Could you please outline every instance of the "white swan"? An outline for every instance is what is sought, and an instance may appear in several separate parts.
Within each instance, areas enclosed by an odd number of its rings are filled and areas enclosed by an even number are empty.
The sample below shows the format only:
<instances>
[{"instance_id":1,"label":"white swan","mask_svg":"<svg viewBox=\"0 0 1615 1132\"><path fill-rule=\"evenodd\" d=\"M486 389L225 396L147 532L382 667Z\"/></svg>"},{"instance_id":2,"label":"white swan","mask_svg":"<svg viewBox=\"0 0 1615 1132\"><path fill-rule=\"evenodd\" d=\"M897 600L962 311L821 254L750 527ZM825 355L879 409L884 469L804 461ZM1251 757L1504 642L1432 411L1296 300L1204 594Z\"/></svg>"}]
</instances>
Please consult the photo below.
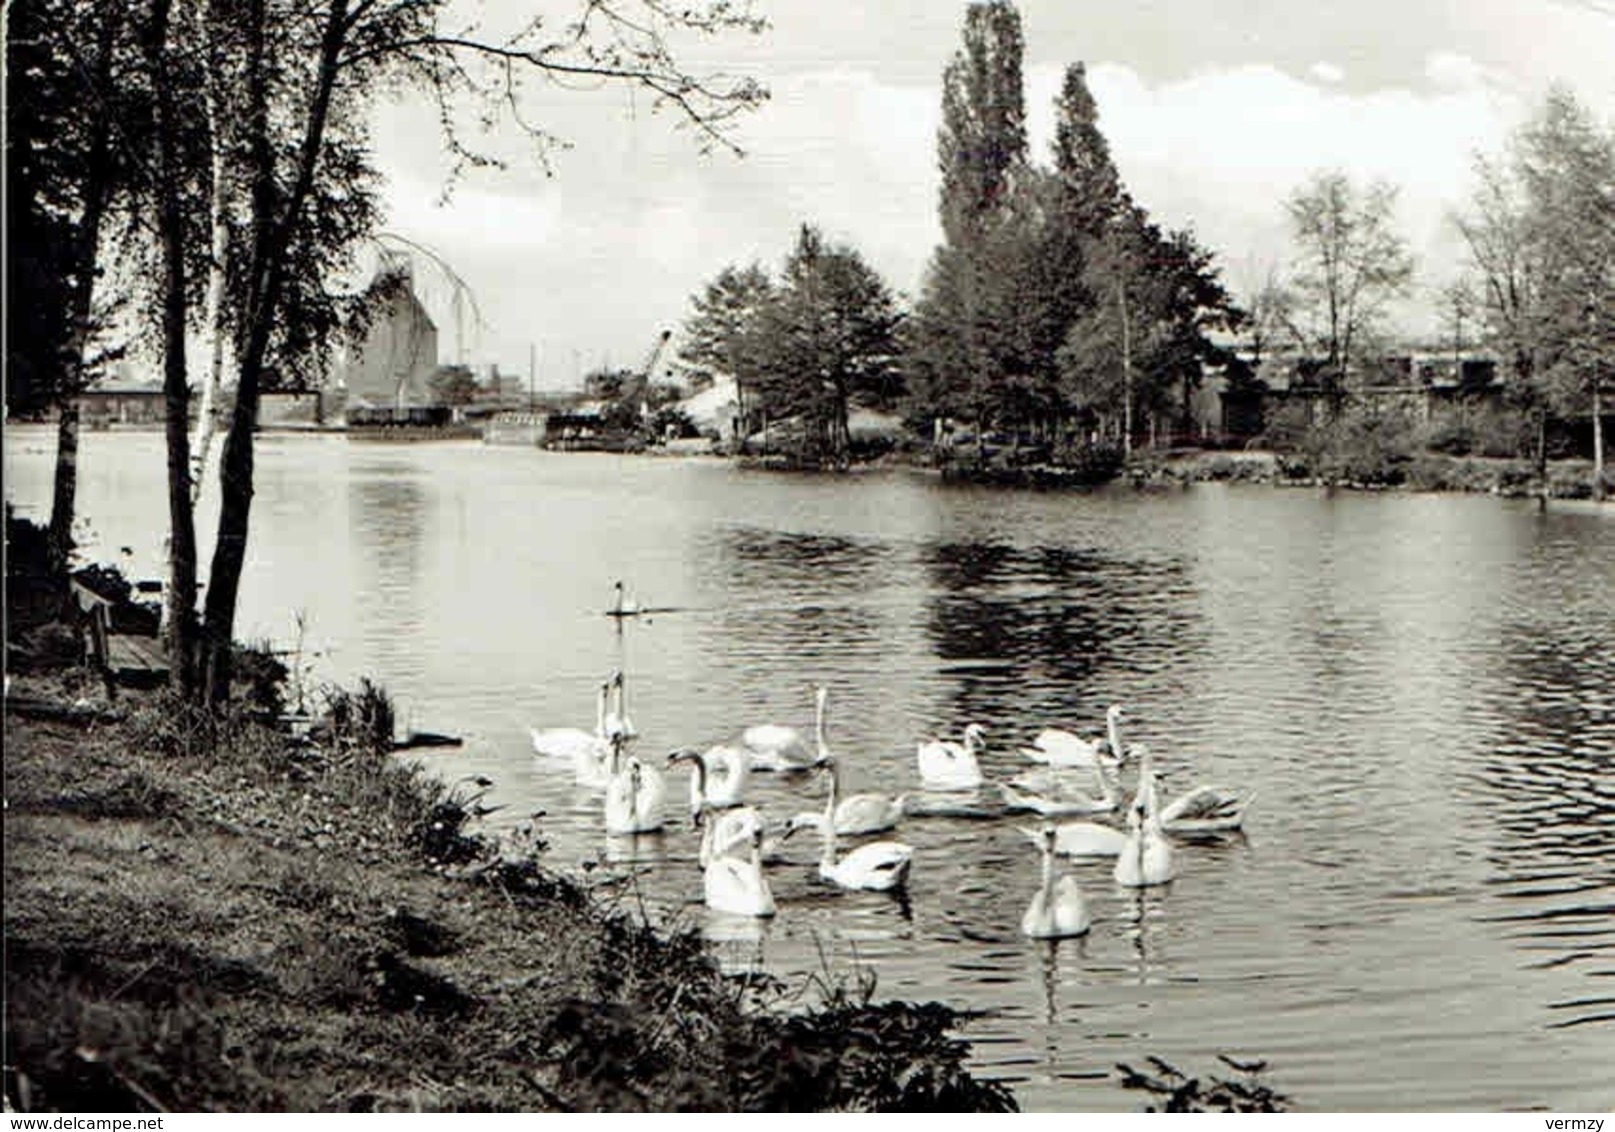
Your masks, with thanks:
<instances>
[{"instance_id":1,"label":"white swan","mask_svg":"<svg viewBox=\"0 0 1615 1132\"><path fill-rule=\"evenodd\" d=\"M1022 784L1021 780L1000 787L1006 811L1031 811L1047 817L1114 812L1117 807L1117 797L1101 765L1096 762L1091 767L1099 792L1096 796L1081 794L1065 797L1056 774L1050 774L1050 791L1055 797L1045 797L1038 793L1022 793L1019 788Z\"/></svg>"},{"instance_id":2,"label":"white swan","mask_svg":"<svg viewBox=\"0 0 1615 1132\"><path fill-rule=\"evenodd\" d=\"M619 734L628 739L636 738L638 733L627 711L625 683L625 676L618 668L611 673L610 683L615 692L614 699L606 714L604 721L604 728L607 739Z\"/></svg>"},{"instance_id":3,"label":"white swan","mask_svg":"<svg viewBox=\"0 0 1615 1132\"><path fill-rule=\"evenodd\" d=\"M605 785L610 775L611 748L607 735L606 706L610 680L599 685L596 702L596 727L593 733L577 728L529 729L535 754L549 758L563 759L572 763L577 781L581 785L597 787Z\"/></svg>"},{"instance_id":4,"label":"white swan","mask_svg":"<svg viewBox=\"0 0 1615 1132\"><path fill-rule=\"evenodd\" d=\"M1256 796L1254 791L1243 795L1224 787L1201 784L1162 808L1161 815L1162 828L1169 834L1191 836L1233 832L1242 828L1246 810Z\"/></svg>"},{"instance_id":5,"label":"white swan","mask_svg":"<svg viewBox=\"0 0 1615 1132\"><path fill-rule=\"evenodd\" d=\"M707 810L697 812L697 821L703 825L703 843L702 847L704 900L708 907L720 912L762 918L774 916L776 909L772 893L762 869L761 854L762 830L760 821L751 820L748 832L741 834L741 841L749 842L750 850L743 856L734 855L735 843L726 844L719 840L718 822L709 818ZM746 814L744 810L730 813ZM754 820L755 811L749 811Z\"/></svg>"},{"instance_id":6,"label":"white swan","mask_svg":"<svg viewBox=\"0 0 1615 1132\"><path fill-rule=\"evenodd\" d=\"M1086 739L1065 730L1054 728L1043 729L1034 740L1031 748L1021 748L1021 753L1034 762L1064 768L1103 765L1113 767L1120 765L1123 758L1118 722L1124 714L1120 705L1111 705L1107 710L1107 740L1103 742Z\"/></svg>"},{"instance_id":7,"label":"white swan","mask_svg":"<svg viewBox=\"0 0 1615 1132\"><path fill-rule=\"evenodd\" d=\"M698 853L698 861L704 868L714 857L734 853L738 848L748 851L753 835L765 829L762 816L753 806L742 806L715 812L702 807L693 814L694 823L703 831Z\"/></svg>"},{"instance_id":8,"label":"white swan","mask_svg":"<svg viewBox=\"0 0 1615 1132\"><path fill-rule=\"evenodd\" d=\"M784 772L808 770L822 764L826 746L824 740L824 719L827 689L821 686L816 693L815 741L811 742L797 728L774 724L762 724L749 727L741 734L740 743L749 752L751 759L750 768L755 771L777 771Z\"/></svg>"},{"instance_id":9,"label":"white swan","mask_svg":"<svg viewBox=\"0 0 1615 1132\"><path fill-rule=\"evenodd\" d=\"M611 609L607 610L607 615L620 618L637 616L642 612L637 603L627 599L624 583L619 580L614 583L614 601Z\"/></svg>"},{"instance_id":10,"label":"white swan","mask_svg":"<svg viewBox=\"0 0 1615 1132\"><path fill-rule=\"evenodd\" d=\"M840 797L840 774L838 761L832 755L822 766L829 771L829 785L823 815L808 815L833 824L837 835L856 836L886 831L895 827L905 812L906 794L894 797L876 793L866 793L845 797Z\"/></svg>"},{"instance_id":11,"label":"white swan","mask_svg":"<svg viewBox=\"0 0 1615 1132\"><path fill-rule=\"evenodd\" d=\"M605 821L607 833L615 835L651 832L662 828L664 823L666 788L665 779L659 771L635 758L622 759L623 736L617 735L612 738L612 756L613 772L606 788Z\"/></svg>"},{"instance_id":12,"label":"white swan","mask_svg":"<svg viewBox=\"0 0 1615 1132\"><path fill-rule=\"evenodd\" d=\"M971 790L979 788L984 782L976 754L984 745L985 728L973 723L965 727L963 744L940 739L919 743L917 750L918 770L923 783L928 789L947 790Z\"/></svg>"},{"instance_id":13,"label":"white swan","mask_svg":"<svg viewBox=\"0 0 1615 1132\"><path fill-rule=\"evenodd\" d=\"M1051 939L1077 936L1087 933L1091 925L1091 919L1083 895L1075 878L1069 875L1061 876L1056 883L1054 872L1054 860L1057 832L1053 825L1047 823L1039 830L1021 830L1039 847L1041 858L1041 885L1022 917L1021 930L1028 938Z\"/></svg>"},{"instance_id":14,"label":"white swan","mask_svg":"<svg viewBox=\"0 0 1615 1132\"><path fill-rule=\"evenodd\" d=\"M739 748L718 744L704 752L689 748L678 750L668 756L669 765L684 761L691 762L690 797L692 814L703 808L724 809L741 805L750 770L749 756Z\"/></svg>"},{"instance_id":15,"label":"white swan","mask_svg":"<svg viewBox=\"0 0 1615 1132\"><path fill-rule=\"evenodd\" d=\"M1160 824L1166 833L1185 836L1209 835L1236 831L1241 828L1246 810L1255 796L1254 792L1243 795L1229 788L1200 783L1160 809ZM1149 759L1149 749L1141 743L1136 749L1141 759Z\"/></svg>"},{"instance_id":16,"label":"white swan","mask_svg":"<svg viewBox=\"0 0 1615 1132\"><path fill-rule=\"evenodd\" d=\"M1127 841L1118 857L1113 876L1117 884L1129 887L1144 887L1168 883L1175 876L1176 868L1171 846L1161 826L1156 783L1148 752L1141 753L1139 786L1133 802L1129 808Z\"/></svg>"},{"instance_id":17,"label":"white swan","mask_svg":"<svg viewBox=\"0 0 1615 1132\"><path fill-rule=\"evenodd\" d=\"M784 836L788 838L798 829L812 826L820 831L822 848L819 870L820 877L844 888L862 890L885 891L901 888L906 882L911 867L913 850L906 844L894 841L879 841L860 846L838 860L836 856L836 832L833 825L818 814L803 814L793 817L787 824Z\"/></svg>"},{"instance_id":18,"label":"white swan","mask_svg":"<svg viewBox=\"0 0 1615 1132\"><path fill-rule=\"evenodd\" d=\"M1056 852L1070 857L1105 857L1118 856L1126 846L1129 836L1121 830L1097 823L1080 821L1060 824L1056 832Z\"/></svg>"}]
</instances>

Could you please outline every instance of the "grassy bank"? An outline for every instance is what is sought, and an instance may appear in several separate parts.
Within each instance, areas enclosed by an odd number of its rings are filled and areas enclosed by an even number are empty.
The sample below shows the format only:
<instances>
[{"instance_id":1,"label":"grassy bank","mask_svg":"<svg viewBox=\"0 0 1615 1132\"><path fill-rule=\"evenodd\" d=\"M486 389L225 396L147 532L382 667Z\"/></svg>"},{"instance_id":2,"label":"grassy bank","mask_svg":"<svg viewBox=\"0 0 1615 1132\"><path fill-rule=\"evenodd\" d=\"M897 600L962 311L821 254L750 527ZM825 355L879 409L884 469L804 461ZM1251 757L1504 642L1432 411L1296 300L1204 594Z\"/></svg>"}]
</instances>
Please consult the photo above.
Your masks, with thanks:
<instances>
[{"instance_id":1,"label":"grassy bank","mask_svg":"<svg viewBox=\"0 0 1615 1132\"><path fill-rule=\"evenodd\" d=\"M1236 482L1302 486L1326 486L1365 490L1484 493L1508 497L1529 497L1539 494L1537 475L1531 462L1517 459L1423 453L1388 460L1373 456L1317 460L1303 453L1259 451L1136 453L1124 474L1137 484L1182 484L1200 482ZM1591 461L1559 459L1548 464L1547 493L1551 499L1588 499L1593 494ZM1606 472L1607 494L1615 499L1615 481Z\"/></svg>"},{"instance_id":2,"label":"grassy bank","mask_svg":"<svg viewBox=\"0 0 1615 1132\"><path fill-rule=\"evenodd\" d=\"M93 685L74 673L22 678L9 689L5 727L6 1099L19 1110L179 1110L1012 1109L1008 1090L967 1073L955 1016L939 1005L877 1004L847 989L829 989L810 1005L786 997L792 989L722 976L695 934L659 936L623 909L632 902L610 886L588 892L540 864L542 827L499 844L474 834L479 783L448 786L418 776L344 727L309 745L239 717L210 744L161 698L121 699L119 716L59 710Z\"/></svg>"}]
</instances>

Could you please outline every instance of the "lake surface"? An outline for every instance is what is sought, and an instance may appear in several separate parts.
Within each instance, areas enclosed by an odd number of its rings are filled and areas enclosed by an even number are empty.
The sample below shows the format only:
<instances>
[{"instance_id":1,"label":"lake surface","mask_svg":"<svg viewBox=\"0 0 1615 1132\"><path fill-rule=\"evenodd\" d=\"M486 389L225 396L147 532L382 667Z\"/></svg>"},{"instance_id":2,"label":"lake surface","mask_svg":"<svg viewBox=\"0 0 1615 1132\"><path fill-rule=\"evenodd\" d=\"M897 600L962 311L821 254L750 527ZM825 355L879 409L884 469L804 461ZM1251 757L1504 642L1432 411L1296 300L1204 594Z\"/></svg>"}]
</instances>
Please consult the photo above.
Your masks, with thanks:
<instances>
[{"instance_id":1,"label":"lake surface","mask_svg":"<svg viewBox=\"0 0 1615 1132\"><path fill-rule=\"evenodd\" d=\"M1208 486L1158 493L1058 494L954 487L909 472L799 478L679 461L450 444L382 445L329 436L263 436L239 635L289 644L299 612L322 676L379 678L413 726L465 734L466 748L428 759L444 776L487 774L506 823L540 808L550 863L592 877L634 874L632 895L658 923L701 925L728 967L765 969L793 988L872 971L881 996L939 1000L983 1013L965 1027L980 1071L1010 1080L1025 1109L1137 1109L1144 1099L1115 1085L1114 1064L1157 1054L1196 1074L1223 1071L1217 1053L1269 1060L1268 1082L1306 1109L1611 1109L1615 1097L1615 509L1491 499ZM1074 864L1095 919L1089 936L1052 945L1022 939L1018 921L1037 884L1037 855L1016 830L1029 819L909 818L899 832L916 850L908 899L831 891L815 878L816 845L806 836L770 874L780 915L760 927L706 914L689 824L628 843L603 836L598 800L530 753L529 726L593 726L595 685L623 667L642 756L722 739L757 721L811 725L814 686L829 687L830 736L852 789L914 790L916 740L979 722L990 732L984 768L1000 780L1030 767L1015 751L1046 724L1097 734L1107 704L1127 705L1130 739L1150 743L1169 795L1208 780L1258 792L1241 839L1178 846L1178 879L1142 893L1114 886L1108 861ZM163 451L157 434L86 434L79 504L94 533L90 555L160 578ZM6 497L37 517L48 506L51 432L6 428ZM817 806L822 786L762 777L758 801L774 819ZM678 610L618 625L602 614L620 577L641 602Z\"/></svg>"}]
</instances>

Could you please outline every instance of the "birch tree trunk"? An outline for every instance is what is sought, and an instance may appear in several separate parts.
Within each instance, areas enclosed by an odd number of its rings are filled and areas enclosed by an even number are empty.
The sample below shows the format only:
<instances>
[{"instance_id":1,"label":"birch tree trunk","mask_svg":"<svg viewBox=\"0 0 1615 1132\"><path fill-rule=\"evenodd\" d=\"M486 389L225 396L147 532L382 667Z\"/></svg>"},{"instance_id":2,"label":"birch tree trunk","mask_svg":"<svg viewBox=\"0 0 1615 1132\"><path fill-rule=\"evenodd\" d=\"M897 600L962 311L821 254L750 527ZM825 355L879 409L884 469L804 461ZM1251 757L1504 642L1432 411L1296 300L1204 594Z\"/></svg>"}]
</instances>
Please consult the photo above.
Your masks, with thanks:
<instances>
[{"instance_id":1,"label":"birch tree trunk","mask_svg":"<svg viewBox=\"0 0 1615 1132\"><path fill-rule=\"evenodd\" d=\"M190 398L185 351L187 314L184 225L175 138L175 109L167 55L172 0L154 0L146 50L155 104L155 151L153 163L153 186L157 199L157 220L162 256L162 327L170 532L166 635L170 687L187 700L194 694L195 672L197 552L192 504L188 409Z\"/></svg>"},{"instance_id":2,"label":"birch tree trunk","mask_svg":"<svg viewBox=\"0 0 1615 1132\"><path fill-rule=\"evenodd\" d=\"M237 362L237 397L221 456L219 525L206 596L202 660L202 691L209 703L221 703L230 695L234 619L245 558L253 488L253 435L259 406L261 374L290 260L290 245L304 204L310 192L323 143L341 54L350 26L346 0L328 0L316 80L298 148L295 180L282 213L276 217L272 137L270 133L267 14L264 0L248 0L247 123L253 178L253 243L245 346Z\"/></svg>"}]
</instances>

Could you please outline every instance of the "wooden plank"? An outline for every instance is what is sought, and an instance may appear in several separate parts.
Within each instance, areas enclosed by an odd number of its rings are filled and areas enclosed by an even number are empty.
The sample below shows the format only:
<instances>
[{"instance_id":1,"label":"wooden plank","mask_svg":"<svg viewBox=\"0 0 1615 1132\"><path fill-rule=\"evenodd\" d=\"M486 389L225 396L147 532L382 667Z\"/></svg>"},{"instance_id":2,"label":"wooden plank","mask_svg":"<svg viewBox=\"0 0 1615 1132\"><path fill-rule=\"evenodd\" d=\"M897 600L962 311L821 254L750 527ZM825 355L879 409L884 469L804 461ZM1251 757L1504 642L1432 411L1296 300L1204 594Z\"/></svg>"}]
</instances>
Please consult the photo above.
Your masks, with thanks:
<instances>
[{"instance_id":1,"label":"wooden plank","mask_svg":"<svg viewBox=\"0 0 1615 1132\"><path fill-rule=\"evenodd\" d=\"M116 673L134 672L157 675L168 672L168 664L158 639L136 636L112 635L107 638L108 658L108 667Z\"/></svg>"}]
</instances>

